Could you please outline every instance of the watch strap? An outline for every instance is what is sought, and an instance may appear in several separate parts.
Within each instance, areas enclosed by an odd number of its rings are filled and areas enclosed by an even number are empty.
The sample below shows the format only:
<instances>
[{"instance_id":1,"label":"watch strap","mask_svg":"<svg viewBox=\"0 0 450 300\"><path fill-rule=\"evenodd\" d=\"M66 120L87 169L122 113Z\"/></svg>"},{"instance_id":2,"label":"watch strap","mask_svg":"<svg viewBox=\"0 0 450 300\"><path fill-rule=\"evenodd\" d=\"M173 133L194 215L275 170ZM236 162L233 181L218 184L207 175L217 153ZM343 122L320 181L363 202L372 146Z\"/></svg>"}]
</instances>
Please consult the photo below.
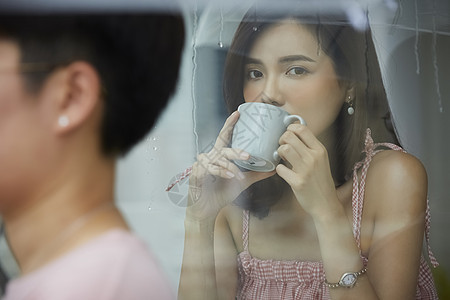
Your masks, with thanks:
<instances>
[{"instance_id":1,"label":"watch strap","mask_svg":"<svg viewBox=\"0 0 450 300\"><path fill-rule=\"evenodd\" d=\"M350 288L354 286L359 276L360 276L366 273L367 271L367 267L362 267L364 268L357 272L348 272L343 274L340 279L338 283L329 283L326 279L324 283L328 288L334 288L345 287ZM346 284L344 281L345 278L349 276L354 276L354 279L352 283L350 284Z\"/></svg>"}]
</instances>

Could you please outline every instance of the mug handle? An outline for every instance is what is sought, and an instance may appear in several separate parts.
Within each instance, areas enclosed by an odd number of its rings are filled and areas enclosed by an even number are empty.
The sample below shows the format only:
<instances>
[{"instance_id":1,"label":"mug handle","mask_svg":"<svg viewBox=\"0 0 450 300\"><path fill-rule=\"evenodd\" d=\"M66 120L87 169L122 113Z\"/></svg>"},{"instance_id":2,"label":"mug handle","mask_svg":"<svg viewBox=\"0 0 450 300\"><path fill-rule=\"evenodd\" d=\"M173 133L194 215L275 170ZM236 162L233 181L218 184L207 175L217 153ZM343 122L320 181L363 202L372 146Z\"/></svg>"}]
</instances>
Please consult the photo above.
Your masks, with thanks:
<instances>
[{"instance_id":1,"label":"mug handle","mask_svg":"<svg viewBox=\"0 0 450 300\"><path fill-rule=\"evenodd\" d=\"M306 123L303 118L297 115L289 115L285 117L283 121L286 126L286 127L292 123L296 121L299 121L301 125L306 125Z\"/></svg>"},{"instance_id":2,"label":"mug handle","mask_svg":"<svg viewBox=\"0 0 450 300\"><path fill-rule=\"evenodd\" d=\"M289 115L285 117L283 121L286 127L292 123L296 121L299 121L301 125L306 125L306 124L305 120L301 117L297 115ZM279 161L281 159L277 151L276 150L273 154L273 157L275 161Z\"/></svg>"}]
</instances>

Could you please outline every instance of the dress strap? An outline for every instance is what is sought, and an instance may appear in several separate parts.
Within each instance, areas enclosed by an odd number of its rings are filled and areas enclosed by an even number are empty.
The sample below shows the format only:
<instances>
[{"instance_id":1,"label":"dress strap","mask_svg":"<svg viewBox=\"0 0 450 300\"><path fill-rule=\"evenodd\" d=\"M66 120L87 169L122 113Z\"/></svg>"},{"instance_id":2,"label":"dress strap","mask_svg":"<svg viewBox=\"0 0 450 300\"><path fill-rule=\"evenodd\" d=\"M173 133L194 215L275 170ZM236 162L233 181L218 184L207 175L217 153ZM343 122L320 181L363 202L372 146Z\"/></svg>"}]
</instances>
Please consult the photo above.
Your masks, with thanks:
<instances>
[{"instance_id":1,"label":"dress strap","mask_svg":"<svg viewBox=\"0 0 450 300\"><path fill-rule=\"evenodd\" d=\"M429 244L430 238L431 218L431 214L429 204L429 199L427 199L426 217L425 222L425 237L427 248L428 257L429 257L431 263L435 268L439 266L439 264L431 249L430 242Z\"/></svg>"},{"instance_id":2,"label":"dress strap","mask_svg":"<svg viewBox=\"0 0 450 300\"><path fill-rule=\"evenodd\" d=\"M243 213L243 232L242 236L243 242L243 247L245 252L248 252L248 248L249 232L249 212L248 210L244 210Z\"/></svg>"},{"instance_id":3,"label":"dress strap","mask_svg":"<svg viewBox=\"0 0 450 300\"><path fill-rule=\"evenodd\" d=\"M361 161L355 164L353 171L353 186L352 197L353 219L353 233L359 249L361 250L360 240L361 232L361 221L362 217L365 188L367 173L370 163L374 155L383 150L383 149L375 150L379 147L383 147L405 153L407 152L404 149L397 145L390 143L374 143L374 142L371 136L371 130L367 127L363 153L365 153L365 158ZM429 243L430 237L430 232L431 216L429 204L429 199L427 199L427 203L425 225L425 239L427 247L428 256L432 265L436 268L439 264L432 251ZM361 178L358 180L358 171L361 167Z\"/></svg>"}]
</instances>

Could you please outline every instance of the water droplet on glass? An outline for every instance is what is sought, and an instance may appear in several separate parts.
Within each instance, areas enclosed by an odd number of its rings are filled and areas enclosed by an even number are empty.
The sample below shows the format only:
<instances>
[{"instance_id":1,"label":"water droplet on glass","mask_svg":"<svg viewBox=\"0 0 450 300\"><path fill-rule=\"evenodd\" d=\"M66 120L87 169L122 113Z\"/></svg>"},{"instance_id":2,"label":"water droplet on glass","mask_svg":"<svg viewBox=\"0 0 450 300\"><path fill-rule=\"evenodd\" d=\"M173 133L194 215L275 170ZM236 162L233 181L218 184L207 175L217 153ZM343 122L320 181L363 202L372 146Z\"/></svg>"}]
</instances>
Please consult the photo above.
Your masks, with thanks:
<instances>
[{"instance_id":1,"label":"water droplet on glass","mask_svg":"<svg viewBox=\"0 0 450 300\"><path fill-rule=\"evenodd\" d=\"M155 146L154 145L153 150L157 151L158 149L159 148Z\"/></svg>"},{"instance_id":2,"label":"water droplet on glass","mask_svg":"<svg viewBox=\"0 0 450 300\"><path fill-rule=\"evenodd\" d=\"M151 139L154 141L158 140L157 139L157 137L152 137Z\"/></svg>"},{"instance_id":3,"label":"water droplet on glass","mask_svg":"<svg viewBox=\"0 0 450 300\"><path fill-rule=\"evenodd\" d=\"M254 26L252 29L254 30L252 31L256 31L254 32L258 31L258 27Z\"/></svg>"},{"instance_id":4,"label":"water droplet on glass","mask_svg":"<svg viewBox=\"0 0 450 300\"><path fill-rule=\"evenodd\" d=\"M152 207L149 206L148 209L150 212L152 209Z\"/></svg>"},{"instance_id":5,"label":"water droplet on glass","mask_svg":"<svg viewBox=\"0 0 450 300\"><path fill-rule=\"evenodd\" d=\"M220 40L218 43L218 46L221 48L223 48L224 45L223 44Z\"/></svg>"}]
</instances>

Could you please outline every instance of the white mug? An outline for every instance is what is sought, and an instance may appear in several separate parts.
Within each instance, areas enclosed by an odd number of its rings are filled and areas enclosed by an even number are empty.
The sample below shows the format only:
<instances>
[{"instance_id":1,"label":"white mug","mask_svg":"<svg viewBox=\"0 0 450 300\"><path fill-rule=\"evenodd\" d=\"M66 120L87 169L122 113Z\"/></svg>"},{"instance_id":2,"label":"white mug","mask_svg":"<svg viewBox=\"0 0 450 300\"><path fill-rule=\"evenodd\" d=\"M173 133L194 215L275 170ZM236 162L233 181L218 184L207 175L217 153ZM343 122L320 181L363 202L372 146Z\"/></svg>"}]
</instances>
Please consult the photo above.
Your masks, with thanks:
<instances>
[{"instance_id":1,"label":"white mug","mask_svg":"<svg viewBox=\"0 0 450 300\"><path fill-rule=\"evenodd\" d=\"M279 146L279 139L291 123L298 121L302 124L306 124L302 117L295 115L289 115L289 113L282 109L273 105L259 102L242 103L238 108L240 115L239 119L235 125L233 132L231 147L243 150L250 154L249 160L235 160L234 163L243 168L254 171L265 172L269 172L275 169L280 160L277 150Z\"/></svg>"}]
</instances>

